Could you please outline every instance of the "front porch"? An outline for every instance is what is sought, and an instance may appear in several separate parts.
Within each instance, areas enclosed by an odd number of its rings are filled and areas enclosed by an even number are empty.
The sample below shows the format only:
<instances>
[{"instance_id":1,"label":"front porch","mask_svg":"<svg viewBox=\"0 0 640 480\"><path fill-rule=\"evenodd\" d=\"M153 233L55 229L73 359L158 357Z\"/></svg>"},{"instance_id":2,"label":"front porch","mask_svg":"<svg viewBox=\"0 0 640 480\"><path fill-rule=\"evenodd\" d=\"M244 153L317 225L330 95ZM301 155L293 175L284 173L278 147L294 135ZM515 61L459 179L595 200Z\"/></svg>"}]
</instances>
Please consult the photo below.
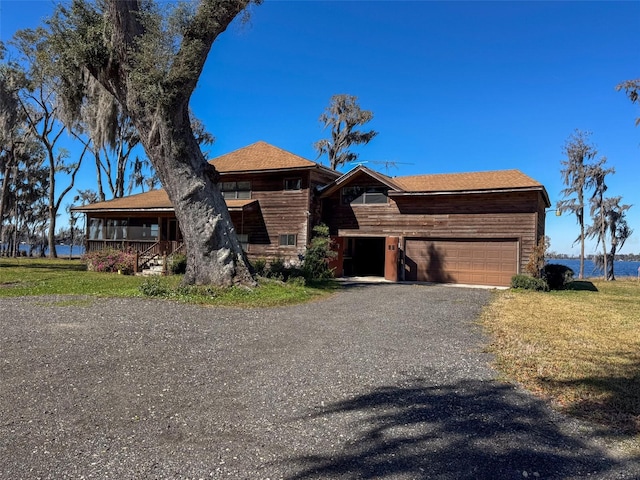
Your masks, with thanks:
<instances>
[{"instance_id":1,"label":"front porch","mask_svg":"<svg viewBox=\"0 0 640 480\"><path fill-rule=\"evenodd\" d=\"M88 253L111 248L136 253L136 259L134 273L140 272L151 262L157 259L184 252L184 245L181 233L176 218L167 214L155 217L144 216L120 215L112 211L108 216L87 215L85 250Z\"/></svg>"}]
</instances>

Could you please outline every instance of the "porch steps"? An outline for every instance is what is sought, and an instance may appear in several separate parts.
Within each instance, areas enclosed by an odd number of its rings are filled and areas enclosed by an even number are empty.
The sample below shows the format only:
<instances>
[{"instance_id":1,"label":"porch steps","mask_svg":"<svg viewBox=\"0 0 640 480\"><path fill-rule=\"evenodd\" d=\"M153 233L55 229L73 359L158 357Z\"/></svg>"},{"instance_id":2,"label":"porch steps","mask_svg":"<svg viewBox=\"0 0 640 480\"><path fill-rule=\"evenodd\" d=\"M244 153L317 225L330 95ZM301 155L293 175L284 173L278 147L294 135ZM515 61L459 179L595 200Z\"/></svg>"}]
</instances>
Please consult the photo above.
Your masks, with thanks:
<instances>
[{"instance_id":1,"label":"porch steps","mask_svg":"<svg viewBox=\"0 0 640 480\"><path fill-rule=\"evenodd\" d=\"M138 275L145 276L161 276L167 273L166 272L164 267L164 263L162 258L157 258L150 262L147 268L143 269Z\"/></svg>"}]
</instances>

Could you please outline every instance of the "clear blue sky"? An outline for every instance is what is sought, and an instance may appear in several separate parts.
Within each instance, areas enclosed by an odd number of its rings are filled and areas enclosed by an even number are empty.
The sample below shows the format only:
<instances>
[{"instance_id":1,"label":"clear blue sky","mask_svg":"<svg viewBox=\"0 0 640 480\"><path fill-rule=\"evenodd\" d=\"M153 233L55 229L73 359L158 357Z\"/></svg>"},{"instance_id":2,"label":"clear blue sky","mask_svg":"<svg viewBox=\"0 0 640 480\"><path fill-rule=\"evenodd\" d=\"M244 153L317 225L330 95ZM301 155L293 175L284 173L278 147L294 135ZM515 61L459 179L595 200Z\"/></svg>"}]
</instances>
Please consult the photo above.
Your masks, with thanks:
<instances>
[{"instance_id":1,"label":"clear blue sky","mask_svg":"<svg viewBox=\"0 0 640 480\"><path fill-rule=\"evenodd\" d=\"M609 194L634 205L627 216L635 233L621 252L640 252L640 127L633 126L640 109L614 88L621 81L640 77L640 2L573 2L288 1L266 0L262 6L254 8L249 24L234 23L214 45L192 101L192 109L218 139L209 152L214 157L262 139L311 160L317 159L312 144L327 135L316 120L334 93L358 95L362 107L376 114L369 127L380 132L369 144L358 149L362 161L398 161L398 169L369 165L391 175L443 173L517 168L545 185L554 207L562 187L559 170L564 142L575 129L591 131L593 141L617 172L609 180ZM0 0L0 38L6 42L16 29L36 26L41 18L52 12L53 1ZM571 244L577 235L576 219L567 215L558 218L549 211L546 228L554 251L576 254L578 247ZM88 165L81 180L80 188L93 188L94 173ZM586 251L596 251L592 241Z\"/></svg>"}]
</instances>

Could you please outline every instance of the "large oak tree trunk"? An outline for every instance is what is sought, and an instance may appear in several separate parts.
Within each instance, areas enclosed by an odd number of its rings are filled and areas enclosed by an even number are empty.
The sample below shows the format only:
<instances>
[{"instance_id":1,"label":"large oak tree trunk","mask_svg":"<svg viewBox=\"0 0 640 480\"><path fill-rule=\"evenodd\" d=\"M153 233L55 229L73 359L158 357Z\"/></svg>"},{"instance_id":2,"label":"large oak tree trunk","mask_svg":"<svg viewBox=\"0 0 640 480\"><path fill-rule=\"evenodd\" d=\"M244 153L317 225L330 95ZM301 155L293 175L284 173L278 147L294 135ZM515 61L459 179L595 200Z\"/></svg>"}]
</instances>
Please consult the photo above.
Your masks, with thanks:
<instances>
[{"instance_id":1,"label":"large oak tree trunk","mask_svg":"<svg viewBox=\"0 0 640 480\"><path fill-rule=\"evenodd\" d=\"M173 205L183 236L187 253L187 268L183 283L188 284L255 285L249 264L235 233L227 207L217 184L218 175L214 168L205 161L192 130L188 110L189 101L213 41L246 6L250 0L201 0L190 26L184 31L181 46L175 54L170 70L165 72L161 80L150 79L148 83L132 73L139 66L131 52L139 47L138 38L146 32L139 16L140 0L109 0L106 5L114 27L111 38L112 52L111 63L96 76L114 95L125 109L140 134L141 142Z\"/></svg>"},{"instance_id":2,"label":"large oak tree trunk","mask_svg":"<svg viewBox=\"0 0 640 480\"><path fill-rule=\"evenodd\" d=\"M173 205L184 239L187 255L187 267L184 284L247 285L254 284L250 266L235 233L226 204L217 184L218 175L213 166L206 162L192 132L187 107L186 103L181 108L155 117L154 123L136 122L144 146ZM172 119L168 123L161 119Z\"/></svg>"}]
</instances>

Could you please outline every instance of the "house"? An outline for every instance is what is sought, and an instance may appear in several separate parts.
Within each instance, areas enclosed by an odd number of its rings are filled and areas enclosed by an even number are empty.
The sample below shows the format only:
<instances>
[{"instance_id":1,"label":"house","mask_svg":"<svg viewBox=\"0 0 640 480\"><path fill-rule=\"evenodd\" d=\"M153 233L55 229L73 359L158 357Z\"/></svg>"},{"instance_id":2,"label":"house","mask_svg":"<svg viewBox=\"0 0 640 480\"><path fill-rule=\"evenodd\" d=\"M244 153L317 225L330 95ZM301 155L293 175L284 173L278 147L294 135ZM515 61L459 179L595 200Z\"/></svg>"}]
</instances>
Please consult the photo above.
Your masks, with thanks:
<instances>
[{"instance_id":1,"label":"house","mask_svg":"<svg viewBox=\"0 0 640 480\"><path fill-rule=\"evenodd\" d=\"M316 193L319 188L340 177L340 173L264 142L257 143L221 156L211 161L220 174L220 187L237 234L249 259L280 257L286 260L297 260L306 250L314 223L319 217L319 200ZM106 248L131 249L141 253L170 254L181 248L182 238L173 207L166 192L162 189L74 208L73 211L87 214L86 250L90 252Z\"/></svg>"},{"instance_id":2,"label":"house","mask_svg":"<svg viewBox=\"0 0 640 480\"><path fill-rule=\"evenodd\" d=\"M338 245L338 257L334 265L337 275L378 275L393 281L397 280L476 284L500 286L509 285L512 275L522 272L537 241L544 236L546 208L551 205L544 186L517 170L395 177L389 177L360 165L326 186L321 193L323 217Z\"/></svg>"},{"instance_id":3,"label":"house","mask_svg":"<svg viewBox=\"0 0 640 480\"><path fill-rule=\"evenodd\" d=\"M332 264L338 276L382 275L389 280L423 281L493 285L508 285L512 275L522 272L537 241L544 235L545 209L551 205L544 186L517 170L395 177L387 176L361 165L344 175L262 141L211 160L221 176L220 185L237 233L249 259L263 258L297 260L308 244L313 226L321 222L328 225L338 253ZM171 253L181 246L180 230L170 201L163 189L75 208L87 216L87 251L109 247Z\"/></svg>"}]
</instances>

